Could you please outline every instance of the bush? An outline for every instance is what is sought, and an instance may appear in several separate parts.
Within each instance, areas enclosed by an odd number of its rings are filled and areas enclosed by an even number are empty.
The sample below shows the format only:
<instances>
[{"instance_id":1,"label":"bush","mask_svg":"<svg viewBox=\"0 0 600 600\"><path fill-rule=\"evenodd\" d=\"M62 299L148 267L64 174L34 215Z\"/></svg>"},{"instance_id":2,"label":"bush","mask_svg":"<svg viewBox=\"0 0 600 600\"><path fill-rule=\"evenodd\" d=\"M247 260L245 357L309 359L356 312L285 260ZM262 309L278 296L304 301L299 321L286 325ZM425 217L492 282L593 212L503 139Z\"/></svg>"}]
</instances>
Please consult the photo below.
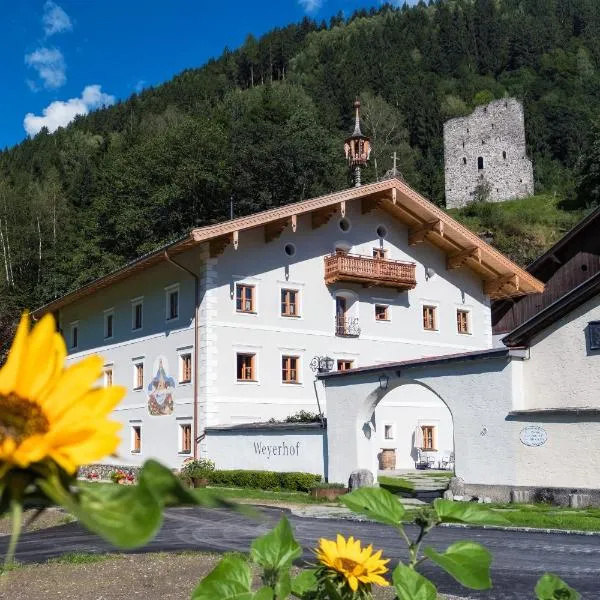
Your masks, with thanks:
<instances>
[{"instance_id":1,"label":"bush","mask_svg":"<svg viewBox=\"0 0 600 600\"><path fill-rule=\"evenodd\" d=\"M203 475L209 480L210 485L226 487L254 488L264 490L283 490L307 492L321 482L321 476L309 473L295 472L282 472L239 470L214 470Z\"/></svg>"},{"instance_id":2,"label":"bush","mask_svg":"<svg viewBox=\"0 0 600 600\"><path fill-rule=\"evenodd\" d=\"M319 482L319 483L313 486L313 488L324 489L346 489L346 485L342 483L328 482Z\"/></svg>"},{"instance_id":3,"label":"bush","mask_svg":"<svg viewBox=\"0 0 600 600\"><path fill-rule=\"evenodd\" d=\"M215 466L214 462L208 459L199 459L195 460L191 460L184 465L180 472L181 477L186 478L208 478L208 474L215 470Z\"/></svg>"}]
</instances>

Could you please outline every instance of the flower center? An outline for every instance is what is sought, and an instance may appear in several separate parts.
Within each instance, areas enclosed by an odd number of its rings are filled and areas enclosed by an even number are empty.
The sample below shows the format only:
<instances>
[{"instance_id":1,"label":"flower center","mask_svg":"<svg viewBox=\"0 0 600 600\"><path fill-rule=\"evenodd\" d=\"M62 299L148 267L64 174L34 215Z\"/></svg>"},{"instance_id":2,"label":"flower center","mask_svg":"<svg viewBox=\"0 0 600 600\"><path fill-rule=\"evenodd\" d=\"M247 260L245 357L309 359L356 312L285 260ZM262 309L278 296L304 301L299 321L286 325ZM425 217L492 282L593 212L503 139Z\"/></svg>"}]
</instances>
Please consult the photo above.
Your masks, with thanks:
<instances>
[{"instance_id":1,"label":"flower center","mask_svg":"<svg viewBox=\"0 0 600 600\"><path fill-rule=\"evenodd\" d=\"M348 558L340 557L339 559L340 563L341 571L353 574L355 574L354 572L357 567L363 567L353 560Z\"/></svg>"},{"instance_id":2,"label":"flower center","mask_svg":"<svg viewBox=\"0 0 600 600\"><path fill-rule=\"evenodd\" d=\"M12 438L18 443L22 442L23 440L36 434L46 433L49 429L49 425L48 420L41 407L36 403L11 393L8 396L0 395L0 442L7 438Z\"/></svg>"}]
</instances>

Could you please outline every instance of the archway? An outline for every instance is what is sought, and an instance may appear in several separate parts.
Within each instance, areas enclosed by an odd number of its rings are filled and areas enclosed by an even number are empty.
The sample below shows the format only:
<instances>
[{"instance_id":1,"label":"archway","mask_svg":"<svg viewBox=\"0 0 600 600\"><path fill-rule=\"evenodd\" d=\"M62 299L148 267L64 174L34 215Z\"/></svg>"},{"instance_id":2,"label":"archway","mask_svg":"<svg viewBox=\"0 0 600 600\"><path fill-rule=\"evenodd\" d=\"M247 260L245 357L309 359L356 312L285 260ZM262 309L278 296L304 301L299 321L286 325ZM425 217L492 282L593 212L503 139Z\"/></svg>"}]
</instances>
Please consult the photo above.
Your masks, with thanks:
<instances>
[{"instance_id":1,"label":"archway","mask_svg":"<svg viewBox=\"0 0 600 600\"><path fill-rule=\"evenodd\" d=\"M379 471L392 470L412 470L418 468L449 468L454 451L454 432L452 415L446 404L431 389L420 383L411 382L394 387L385 394L376 405L373 415L374 432Z\"/></svg>"}]
</instances>

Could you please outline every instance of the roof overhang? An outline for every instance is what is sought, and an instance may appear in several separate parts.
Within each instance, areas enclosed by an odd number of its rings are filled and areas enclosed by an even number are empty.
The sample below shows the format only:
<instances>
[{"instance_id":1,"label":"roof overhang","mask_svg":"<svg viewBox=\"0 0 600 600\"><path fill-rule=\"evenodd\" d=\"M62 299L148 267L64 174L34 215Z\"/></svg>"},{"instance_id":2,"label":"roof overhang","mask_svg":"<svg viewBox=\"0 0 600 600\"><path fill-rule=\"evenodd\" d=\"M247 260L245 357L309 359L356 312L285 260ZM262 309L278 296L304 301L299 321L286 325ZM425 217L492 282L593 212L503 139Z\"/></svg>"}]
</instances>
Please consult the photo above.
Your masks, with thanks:
<instances>
[{"instance_id":1,"label":"roof overhang","mask_svg":"<svg viewBox=\"0 0 600 600\"><path fill-rule=\"evenodd\" d=\"M390 179L384 181L353 188L216 224L194 229L178 240L138 259L111 273L57 299L34 311L34 316L57 310L77 300L133 275L138 272L199 244L208 244L210 257L217 257L230 245L238 249L240 232L264 227L264 238L267 243L277 238L288 226L296 232L297 216L311 214L311 227L315 229L325 224L337 212L344 217L348 202L360 201L363 214L378 209L384 210L409 227L409 245L417 245L426 241L442 249L447 255L447 269L469 268L479 274L484 283L484 292L493 299L543 292L544 285L529 273L507 258L399 179Z\"/></svg>"}]
</instances>

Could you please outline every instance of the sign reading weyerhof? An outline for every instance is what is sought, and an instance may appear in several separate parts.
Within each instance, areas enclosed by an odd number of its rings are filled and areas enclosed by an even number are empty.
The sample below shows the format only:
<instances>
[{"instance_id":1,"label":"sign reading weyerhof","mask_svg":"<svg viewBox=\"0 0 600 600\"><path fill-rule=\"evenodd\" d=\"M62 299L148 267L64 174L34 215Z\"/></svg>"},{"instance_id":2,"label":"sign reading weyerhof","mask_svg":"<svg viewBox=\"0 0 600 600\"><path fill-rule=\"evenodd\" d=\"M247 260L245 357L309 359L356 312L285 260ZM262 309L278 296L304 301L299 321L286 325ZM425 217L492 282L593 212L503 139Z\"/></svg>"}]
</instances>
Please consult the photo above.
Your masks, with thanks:
<instances>
[{"instance_id":1,"label":"sign reading weyerhof","mask_svg":"<svg viewBox=\"0 0 600 600\"><path fill-rule=\"evenodd\" d=\"M283 441L279 444L266 444L260 441L253 442L255 454L264 456L269 459L272 456L299 456L302 442L298 441L294 444L290 444Z\"/></svg>"},{"instance_id":2,"label":"sign reading weyerhof","mask_svg":"<svg viewBox=\"0 0 600 600\"><path fill-rule=\"evenodd\" d=\"M522 429L520 433L520 439L523 444L527 446L536 447L541 446L545 444L548 438L547 433L543 427L537 426L527 426Z\"/></svg>"}]
</instances>

